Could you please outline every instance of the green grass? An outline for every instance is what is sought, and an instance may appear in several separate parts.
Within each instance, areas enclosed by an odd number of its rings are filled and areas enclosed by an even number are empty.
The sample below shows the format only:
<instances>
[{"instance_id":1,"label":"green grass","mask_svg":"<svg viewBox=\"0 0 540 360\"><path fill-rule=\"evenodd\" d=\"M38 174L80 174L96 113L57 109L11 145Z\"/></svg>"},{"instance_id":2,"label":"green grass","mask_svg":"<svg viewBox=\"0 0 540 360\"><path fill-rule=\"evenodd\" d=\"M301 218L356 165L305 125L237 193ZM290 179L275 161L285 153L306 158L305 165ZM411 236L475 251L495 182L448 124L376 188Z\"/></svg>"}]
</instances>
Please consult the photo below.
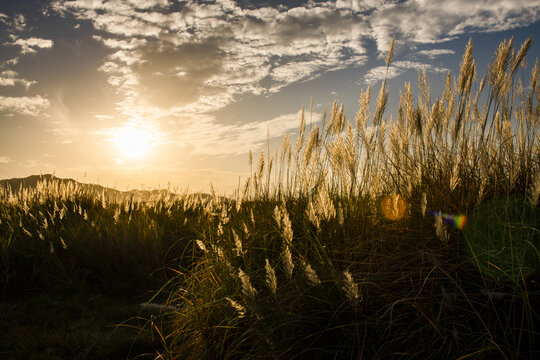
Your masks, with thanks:
<instances>
[{"instance_id":1,"label":"green grass","mask_svg":"<svg viewBox=\"0 0 540 360\"><path fill-rule=\"evenodd\" d=\"M294 140L286 136L280 150L265 149L256 165L250 155L251 175L241 190L228 197L157 193L155 199L111 201L105 195L54 181L40 183L36 189L14 191L3 189L0 199L0 277L2 288L2 353L3 357L112 358L146 357L169 359L526 359L540 357L540 275L538 198L540 194L540 84L538 60L526 85L524 60L532 40L526 41L516 53L511 40L499 45L486 76L478 81L471 43L466 47L458 77L445 76L446 85L440 96L432 95L426 73L419 74L418 98L413 97L410 83L404 85L395 117L384 115L389 91L384 81L371 115L371 89L362 90L355 122L348 121L337 101L306 134L305 115L301 116L299 134ZM175 311L158 314L143 313L137 304L147 301L175 307ZM464 228L451 222L452 216L469 219Z\"/></svg>"},{"instance_id":2,"label":"green grass","mask_svg":"<svg viewBox=\"0 0 540 360\"><path fill-rule=\"evenodd\" d=\"M509 281L520 281L523 277L527 277L537 270L540 256L540 249L538 243L539 230L537 225L540 221L540 209L532 207L521 199L517 198L497 199L489 201L475 208L468 221L468 225L465 230L468 254L477 261L480 268L484 273L493 278Z\"/></svg>"}]
</instances>

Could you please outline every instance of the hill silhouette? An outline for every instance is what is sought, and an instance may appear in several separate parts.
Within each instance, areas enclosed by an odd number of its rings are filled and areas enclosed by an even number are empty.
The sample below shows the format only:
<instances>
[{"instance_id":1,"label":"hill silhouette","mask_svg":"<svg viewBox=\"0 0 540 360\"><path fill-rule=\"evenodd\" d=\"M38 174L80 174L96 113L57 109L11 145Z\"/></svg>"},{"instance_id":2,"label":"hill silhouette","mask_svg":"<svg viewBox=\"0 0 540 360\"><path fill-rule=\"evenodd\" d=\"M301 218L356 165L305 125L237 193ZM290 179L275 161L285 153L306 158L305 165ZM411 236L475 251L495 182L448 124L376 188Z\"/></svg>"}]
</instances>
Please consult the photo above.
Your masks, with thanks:
<instances>
[{"instance_id":1,"label":"hill silhouette","mask_svg":"<svg viewBox=\"0 0 540 360\"><path fill-rule=\"evenodd\" d=\"M134 198L138 200L147 201L160 195L164 195L168 193L175 197L180 195L173 193L166 189L142 190L136 189L123 191L93 183L83 183L70 178L59 178L52 174L44 174L42 175L33 175L22 178L13 178L0 180L0 188L2 192L11 191L16 192L25 189L35 189L39 183L56 183L60 185L70 185L74 188L78 188L85 192L102 195L103 193L108 200L125 200ZM203 196L208 195L203 193Z\"/></svg>"}]
</instances>

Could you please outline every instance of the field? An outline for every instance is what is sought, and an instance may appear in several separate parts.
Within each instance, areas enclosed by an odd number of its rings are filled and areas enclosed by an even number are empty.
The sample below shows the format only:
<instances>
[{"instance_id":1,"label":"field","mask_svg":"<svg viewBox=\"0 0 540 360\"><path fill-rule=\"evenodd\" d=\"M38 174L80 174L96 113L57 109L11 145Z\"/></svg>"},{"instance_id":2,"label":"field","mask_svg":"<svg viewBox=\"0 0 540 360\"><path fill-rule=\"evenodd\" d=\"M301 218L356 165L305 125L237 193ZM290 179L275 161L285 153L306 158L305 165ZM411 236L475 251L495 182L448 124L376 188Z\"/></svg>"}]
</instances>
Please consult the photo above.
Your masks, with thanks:
<instances>
[{"instance_id":1,"label":"field","mask_svg":"<svg viewBox=\"0 0 540 360\"><path fill-rule=\"evenodd\" d=\"M531 39L515 50L512 40L500 44L485 76L478 79L471 42L465 50L458 77L446 76L446 85L441 95L432 95L427 74L419 72L417 98L409 83L403 86L396 115L385 115L389 91L385 81L373 102L370 88L361 91L356 119L350 122L337 102L327 109L321 122L306 124L312 109L302 112L298 137L285 136L279 149L266 148L255 161L250 153L251 177L231 196L160 192L150 199L116 199L83 186L57 180L43 181L34 188L3 189L0 198L0 294L0 358L275 359L532 359L540 356L540 291L539 280L540 244L538 199L540 194L540 64L536 61L529 76L525 61ZM388 69L392 61L392 46L385 61Z\"/></svg>"}]
</instances>

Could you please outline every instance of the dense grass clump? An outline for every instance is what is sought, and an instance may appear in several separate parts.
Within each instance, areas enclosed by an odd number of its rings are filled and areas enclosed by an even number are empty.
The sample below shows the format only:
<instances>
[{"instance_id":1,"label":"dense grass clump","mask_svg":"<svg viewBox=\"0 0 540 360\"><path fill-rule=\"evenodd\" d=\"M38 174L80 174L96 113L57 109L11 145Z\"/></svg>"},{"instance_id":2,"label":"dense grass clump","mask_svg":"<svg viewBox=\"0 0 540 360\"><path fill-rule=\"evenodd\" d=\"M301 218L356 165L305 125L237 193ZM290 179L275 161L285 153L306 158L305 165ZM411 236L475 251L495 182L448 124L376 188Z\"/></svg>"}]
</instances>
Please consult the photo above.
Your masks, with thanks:
<instances>
[{"instance_id":1,"label":"dense grass clump","mask_svg":"<svg viewBox=\"0 0 540 360\"><path fill-rule=\"evenodd\" d=\"M512 40L503 42L496 51L487 74L478 81L471 42L466 47L458 77L445 76L445 88L438 98L432 96L426 73L419 73L417 100L408 82L404 85L395 117L385 115L389 90L384 79L371 115L371 89L362 90L354 123L346 119L337 101L307 130L303 111L296 140L285 135L281 149L263 151L257 164L250 155L251 175L242 189L230 197L191 195L176 196L165 191L150 201L115 201L55 182L43 183L34 190L4 191L0 201L1 278L4 294L25 291L63 291L82 286L113 294L162 288L152 299L166 315L160 325L150 320L148 327L163 346L153 358L202 359L371 359L406 358L431 359L497 358L508 359L540 357L540 290L539 286L540 238L538 198L540 194L540 89L538 60L534 65L529 84L523 84L526 54L532 43L529 38L516 53ZM392 64L393 44L386 59L387 68Z\"/></svg>"},{"instance_id":2,"label":"dense grass clump","mask_svg":"<svg viewBox=\"0 0 540 360\"><path fill-rule=\"evenodd\" d=\"M163 193L150 201L142 202L134 198L122 201L111 201L104 195L89 191L82 186L53 179L39 183L37 187L14 192L4 188L0 209L0 234L2 241L2 253L1 274L4 292L21 292L40 289L60 291L83 287L98 288L106 292L123 294L140 292L140 289L158 288L167 280L166 267L186 266L189 262L185 256L194 235L194 220L198 218L197 207L188 196L172 201L172 195Z\"/></svg>"},{"instance_id":3,"label":"dense grass clump","mask_svg":"<svg viewBox=\"0 0 540 360\"><path fill-rule=\"evenodd\" d=\"M388 90L385 79L378 95L374 114L370 115L371 89L362 90L354 124L346 119L341 106L336 102L308 132L302 114L299 135L293 145L287 135L280 150L262 152L257 165L249 157L253 173L233 202L214 202L197 242L200 256L192 270L177 277L182 290L168 300L178 308L168 340L172 357L192 359L236 358L383 359L403 357L428 359L465 358L528 358L540 355L538 266L540 244L538 199L540 185L538 60L533 68L529 86L516 79L531 43L530 39L515 53L512 40L501 43L486 74L478 83L471 42L466 48L458 79L447 75L445 88L439 98L433 98L426 73L419 74L419 90L416 102L409 84L404 84L396 117L385 118ZM385 62L389 68L392 58L392 48Z\"/></svg>"}]
</instances>

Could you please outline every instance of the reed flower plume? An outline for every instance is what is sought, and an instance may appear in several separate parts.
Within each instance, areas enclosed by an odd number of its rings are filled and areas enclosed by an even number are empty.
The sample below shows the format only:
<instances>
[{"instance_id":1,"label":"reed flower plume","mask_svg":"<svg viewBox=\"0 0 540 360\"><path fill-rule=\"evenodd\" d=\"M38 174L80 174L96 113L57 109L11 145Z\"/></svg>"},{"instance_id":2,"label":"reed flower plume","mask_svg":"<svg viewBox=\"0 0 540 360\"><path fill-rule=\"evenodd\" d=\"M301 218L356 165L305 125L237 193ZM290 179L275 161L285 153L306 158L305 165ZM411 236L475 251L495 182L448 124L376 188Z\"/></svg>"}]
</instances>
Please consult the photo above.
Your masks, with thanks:
<instances>
[{"instance_id":1,"label":"reed flower plume","mask_svg":"<svg viewBox=\"0 0 540 360\"><path fill-rule=\"evenodd\" d=\"M359 291L358 285L354 280L350 272L346 271L342 274L344 274L344 279L343 286L342 288L346 295L349 301L353 306L357 305L358 301L362 301L362 299L361 295Z\"/></svg>"},{"instance_id":2,"label":"reed flower plume","mask_svg":"<svg viewBox=\"0 0 540 360\"><path fill-rule=\"evenodd\" d=\"M268 259L265 259L266 280L267 285L271 291L274 295L276 294L277 286L277 278L275 272Z\"/></svg>"},{"instance_id":3,"label":"reed flower plume","mask_svg":"<svg viewBox=\"0 0 540 360\"><path fill-rule=\"evenodd\" d=\"M312 286L316 286L321 285L321 282L317 274L310 264L305 261L303 261L303 265L305 274L307 278L307 279Z\"/></svg>"},{"instance_id":4,"label":"reed flower plume","mask_svg":"<svg viewBox=\"0 0 540 360\"><path fill-rule=\"evenodd\" d=\"M288 278L291 279L293 274L294 264L292 259L292 255L288 245L286 245L282 253L283 263L284 270Z\"/></svg>"},{"instance_id":5,"label":"reed flower plume","mask_svg":"<svg viewBox=\"0 0 540 360\"><path fill-rule=\"evenodd\" d=\"M257 290L253 287L247 274L241 269L239 269L238 272L238 276L241 282L242 286L242 293L247 299L254 300L257 294Z\"/></svg>"}]
</instances>

